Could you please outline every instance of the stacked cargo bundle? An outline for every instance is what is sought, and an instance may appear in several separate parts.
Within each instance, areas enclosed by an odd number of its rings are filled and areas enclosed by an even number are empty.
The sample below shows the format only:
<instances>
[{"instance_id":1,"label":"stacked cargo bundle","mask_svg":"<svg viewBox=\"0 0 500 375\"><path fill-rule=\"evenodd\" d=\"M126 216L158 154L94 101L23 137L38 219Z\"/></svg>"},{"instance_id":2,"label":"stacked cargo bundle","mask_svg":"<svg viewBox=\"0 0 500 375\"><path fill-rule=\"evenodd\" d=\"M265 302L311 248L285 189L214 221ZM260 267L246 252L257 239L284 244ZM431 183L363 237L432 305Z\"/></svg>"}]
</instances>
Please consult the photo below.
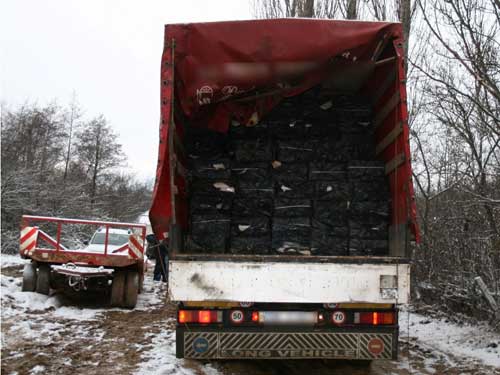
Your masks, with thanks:
<instances>
[{"instance_id":1,"label":"stacked cargo bundle","mask_svg":"<svg viewBox=\"0 0 500 375\"><path fill-rule=\"evenodd\" d=\"M389 202L390 196L387 181L386 181L384 164L377 161L353 161L348 165L348 170L351 192L351 199L349 223L351 240L350 239L349 250L350 255L386 255L388 247Z\"/></svg>"},{"instance_id":2,"label":"stacked cargo bundle","mask_svg":"<svg viewBox=\"0 0 500 375\"><path fill-rule=\"evenodd\" d=\"M186 146L188 156L190 201L189 202L189 222L190 229L186 241L186 252L205 252L224 253L229 239L232 203L235 189L231 177L230 161L227 152L227 140L224 135L217 133L190 127L186 137L189 141Z\"/></svg>"},{"instance_id":3,"label":"stacked cargo bundle","mask_svg":"<svg viewBox=\"0 0 500 375\"><path fill-rule=\"evenodd\" d=\"M369 105L353 95L335 95L315 89L284 100L260 123L252 128L233 123L227 135L197 130L186 136L190 161L190 227L187 244L189 251L207 251L243 254L291 253L321 255L386 255L388 250L389 194L383 163L375 161L375 149Z\"/></svg>"},{"instance_id":4,"label":"stacked cargo bundle","mask_svg":"<svg viewBox=\"0 0 500 375\"><path fill-rule=\"evenodd\" d=\"M232 211L231 238L229 249L230 253L245 254L265 254L270 252L271 244L271 221L273 206L273 194L274 188L271 176L271 162L273 158L273 149L271 139L268 132L267 124L262 123L250 128L235 124L231 127L229 134L234 163L232 171L232 175L236 185L236 192Z\"/></svg>"}]
</instances>

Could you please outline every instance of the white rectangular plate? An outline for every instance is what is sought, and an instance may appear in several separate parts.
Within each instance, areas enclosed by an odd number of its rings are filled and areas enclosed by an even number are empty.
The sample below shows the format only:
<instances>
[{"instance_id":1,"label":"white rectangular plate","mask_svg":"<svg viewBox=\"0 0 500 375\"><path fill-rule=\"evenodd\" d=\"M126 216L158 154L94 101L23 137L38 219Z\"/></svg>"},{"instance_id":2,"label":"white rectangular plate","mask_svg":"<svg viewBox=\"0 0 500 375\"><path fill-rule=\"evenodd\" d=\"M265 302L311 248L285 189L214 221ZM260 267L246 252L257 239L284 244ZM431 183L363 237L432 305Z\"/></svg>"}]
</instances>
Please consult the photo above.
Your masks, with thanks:
<instances>
[{"instance_id":1,"label":"white rectangular plate","mask_svg":"<svg viewBox=\"0 0 500 375\"><path fill-rule=\"evenodd\" d=\"M409 303L410 266L406 264L368 264L275 262L219 261L173 260L169 262L169 293L171 301L212 301L284 303L347 303L351 302L366 303ZM397 285L397 293L393 293L394 298L388 298L388 293L382 293L380 280L382 275L396 275Z\"/></svg>"}]
</instances>

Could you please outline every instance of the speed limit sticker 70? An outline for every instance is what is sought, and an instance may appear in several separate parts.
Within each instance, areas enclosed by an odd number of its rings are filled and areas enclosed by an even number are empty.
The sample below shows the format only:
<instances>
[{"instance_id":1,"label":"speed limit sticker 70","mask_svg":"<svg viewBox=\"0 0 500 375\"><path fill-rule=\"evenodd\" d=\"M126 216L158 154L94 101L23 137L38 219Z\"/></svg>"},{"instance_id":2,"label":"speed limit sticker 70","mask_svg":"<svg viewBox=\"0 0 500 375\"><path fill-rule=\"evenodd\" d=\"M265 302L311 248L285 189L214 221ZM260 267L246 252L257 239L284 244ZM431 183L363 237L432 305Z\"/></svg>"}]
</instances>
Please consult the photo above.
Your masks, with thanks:
<instances>
[{"instance_id":1,"label":"speed limit sticker 70","mask_svg":"<svg viewBox=\"0 0 500 375\"><path fill-rule=\"evenodd\" d=\"M332 316L332 320L334 324L340 325L344 323L346 319L346 316L344 312L340 311L334 311Z\"/></svg>"},{"instance_id":2,"label":"speed limit sticker 70","mask_svg":"<svg viewBox=\"0 0 500 375\"><path fill-rule=\"evenodd\" d=\"M230 316L231 321L234 323L239 323L243 322L244 318L244 314L243 313L241 310L233 310L235 311L231 311Z\"/></svg>"}]
</instances>

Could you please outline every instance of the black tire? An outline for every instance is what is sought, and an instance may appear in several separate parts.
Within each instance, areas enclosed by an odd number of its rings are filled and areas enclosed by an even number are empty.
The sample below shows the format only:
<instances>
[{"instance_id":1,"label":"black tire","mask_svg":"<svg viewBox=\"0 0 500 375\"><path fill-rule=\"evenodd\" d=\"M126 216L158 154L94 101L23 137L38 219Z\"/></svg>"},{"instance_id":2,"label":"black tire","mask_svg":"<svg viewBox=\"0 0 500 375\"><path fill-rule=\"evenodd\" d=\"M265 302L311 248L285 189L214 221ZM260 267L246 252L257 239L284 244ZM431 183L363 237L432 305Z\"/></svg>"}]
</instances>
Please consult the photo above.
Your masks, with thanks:
<instances>
[{"instance_id":1,"label":"black tire","mask_svg":"<svg viewBox=\"0 0 500 375\"><path fill-rule=\"evenodd\" d=\"M139 288L138 292L140 295L143 291L144 285L144 273L140 274L139 275Z\"/></svg>"},{"instance_id":2,"label":"black tire","mask_svg":"<svg viewBox=\"0 0 500 375\"><path fill-rule=\"evenodd\" d=\"M50 289L50 266L47 264L40 264L39 268L38 269L38 273L36 283L36 292L41 294L48 295L49 295Z\"/></svg>"},{"instance_id":3,"label":"black tire","mask_svg":"<svg viewBox=\"0 0 500 375\"><path fill-rule=\"evenodd\" d=\"M139 291L140 283L139 273L136 270L127 272L125 292L125 301L124 306L128 308L134 308L136 305Z\"/></svg>"},{"instance_id":4,"label":"black tire","mask_svg":"<svg viewBox=\"0 0 500 375\"><path fill-rule=\"evenodd\" d=\"M33 292L36 290L37 282L37 271L35 265L32 263L28 263L30 264L25 264L23 271L22 290L24 292Z\"/></svg>"},{"instance_id":5,"label":"black tire","mask_svg":"<svg viewBox=\"0 0 500 375\"><path fill-rule=\"evenodd\" d=\"M111 296L110 303L112 307L122 307L124 303L124 295L126 276L125 272L121 271L115 271L115 275L113 278L111 292Z\"/></svg>"}]
</instances>

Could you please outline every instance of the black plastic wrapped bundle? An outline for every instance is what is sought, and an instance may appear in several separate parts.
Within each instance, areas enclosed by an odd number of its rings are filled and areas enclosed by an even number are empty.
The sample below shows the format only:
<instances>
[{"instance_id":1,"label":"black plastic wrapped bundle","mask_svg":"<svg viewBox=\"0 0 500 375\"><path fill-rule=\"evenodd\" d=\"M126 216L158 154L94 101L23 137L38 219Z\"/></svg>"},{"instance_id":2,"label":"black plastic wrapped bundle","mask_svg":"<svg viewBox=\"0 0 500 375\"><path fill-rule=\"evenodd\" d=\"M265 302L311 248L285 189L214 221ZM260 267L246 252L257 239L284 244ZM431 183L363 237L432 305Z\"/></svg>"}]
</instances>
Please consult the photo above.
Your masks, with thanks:
<instances>
[{"instance_id":1,"label":"black plastic wrapped bundle","mask_svg":"<svg viewBox=\"0 0 500 375\"><path fill-rule=\"evenodd\" d=\"M239 237L240 238L248 238L255 237L270 236L271 230L270 218L266 216L260 215L262 216L248 217L232 217L231 226L231 238Z\"/></svg>"},{"instance_id":2,"label":"black plastic wrapped bundle","mask_svg":"<svg viewBox=\"0 0 500 375\"><path fill-rule=\"evenodd\" d=\"M318 180L322 180L343 182L347 185L347 174L344 163L323 161L314 161L310 163L309 170L309 179L313 181Z\"/></svg>"},{"instance_id":3,"label":"black plastic wrapped bundle","mask_svg":"<svg viewBox=\"0 0 500 375\"><path fill-rule=\"evenodd\" d=\"M223 157L223 155L227 154L227 142L228 138L226 134L216 132L205 129L186 127L186 141L185 145L187 154L194 159L214 159L219 157Z\"/></svg>"},{"instance_id":4,"label":"black plastic wrapped bundle","mask_svg":"<svg viewBox=\"0 0 500 375\"><path fill-rule=\"evenodd\" d=\"M272 246L273 250L279 253L297 253L301 254L310 253L311 229L309 217L292 217L284 218L274 217L272 225Z\"/></svg>"},{"instance_id":5,"label":"black plastic wrapped bundle","mask_svg":"<svg viewBox=\"0 0 500 375\"><path fill-rule=\"evenodd\" d=\"M294 162L309 161L313 159L315 150L315 141L309 140L279 140L277 143L277 159L281 162Z\"/></svg>"},{"instance_id":6,"label":"black plastic wrapped bundle","mask_svg":"<svg viewBox=\"0 0 500 375\"><path fill-rule=\"evenodd\" d=\"M234 194L236 190L233 181L229 180L217 180L197 179L193 179L190 188L191 196L198 195L209 195Z\"/></svg>"},{"instance_id":7,"label":"black plastic wrapped bundle","mask_svg":"<svg viewBox=\"0 0 500 375\"><path fill-rule=\"evenodd\" d=\"M311 241L311 255L336 256L344 256L348 255L348 237L340 237L332 235L322 230L316 228L312 228Z\"/></svg>"},{"instance_id":8,"label":"black plastic wrapped bundle","mask_svg":"<svg viewBox=\"0 0 500 375\"><path fill-rule=\"evenodd\" d=\"M310 217L312 213L312 207L311 200L307 199L287 198L276 198L274 201L274 217Z\"/></svg>"},{"instance_id":9,"label":"black plastic wrapped bundle","mask_svg":"<svg viewBox=\"0 0 500 375\"><path fill-rule=\"evenodd\" d=\"M242 124L237 125L233 124L230 128L229 133L229 137L232 139L265 139L269 137L268 130L268 126L267 122L260 122L254 126L246 126Z\"/></svg>"},{"instance_id":10,"label":"black plastic wrapped bundle","mask_svg":"<svg viewBox=\"0 0 500 375\"><path fill-rule=\"evenodd\" d=\"M236 161L241 162L260 162L271 161L273 158L273 151L271 145L270 139L266 137L267 138L247 139L233 139L231 142L231 147L233 151Z\"/></svg>"},{"instance_id":11,"label":"black plastic wrapped bundle","mask_svg":"<svg viewBox=\"0 0 500 375\"><path fill-rule=\"evenodd\" d=\"M344 226L347 227L348 211L348 202L340 200L341 201L315 201L313 208L313 219L326 225L340 227Z\"/></svg>"},{"instance_id":12,"label":"black plastic wrapped bundle","mask_svg":"<svg viewBox=\"0 0 500 375\"><path fill-rule=\"evenodd\" d=\"M276 198L301 199L314 199L315 195L315 186L314 182L308 181L283 181L283 182L276 184Z\"/></svg>"},{"instance_id":13,"label":"black plastic wrapped bundle","mask_svg":"<svg viewBox=\"0 0 500 375\"><path fill-rule=\"evenodd\" d=\"M388 223L390 216L390 204L387 200L371 201L360 201L356 200L350 203L350 208L351 216L359 218L363 217L367 218L372 218L379 221L382 220Z\"/></svg>"},{"instance_id":14,"label":"black plastic wrapped bundle","mask_svg":"<svg viewBox=\"0 0 500 375\"><path fill-rule=\"evenodd\" d=\"M299 113L299 101L297 97L290 97L285 99L284 99L275 107L272 110L266 117L266 120L277 121L282 122L283 120L295 118Z\"/></svg>"},{"instance_id":15,"label":"black plastic wrapped bundle","mask_svg":"<svg viewBox=\"0 0 500 375\"><path fill-rule=\"evenodd\" d=\"M308 173L308 163L298 163L286 162L274 161L273 164L273 171L272 169L274 180L280 185L285 185L288 183L298 183L307 181Z\"/></svg>"},{"instance_id":16,"label":"black plastic wrapped bundle","mask_svg":"<svg viewBox=\"0 0 500 375\"><path fill-rule=\"evenodd\" d=\"M341 132L345 134L355 134L359 133L364 134L373 132L373 125L371 121L371 116L369 112L363 111L335 111L335 115L338 122L338 127Z\"/></svg>"},{"instance_id":17,"label":"black plastic wrapped bundle","mask_svg":"<svg viewBox=\"0 0 500 375\"><path fill-rule=\"evenodd\" d=\"M338 207L334 206L320 209L320 215L315 215L311 222L312 227L311 238L311 251L313 255L347 255L348 251L348 247L349 229L347 223L347 211L345 210L338 211ZM337 211L327 211L329 208L337 209Z\"/></svg>"},{"instance_id":18,"label":"black plastic wrapped bundle","mask_svg":"<svg viewBox=\"0 0 500 375\"><path fill-rule=\"evenodd\" d=\"M352 201L382 201L387 203L390 199L390 194L388 184L386 179L375 179L371 182L359 181L351 181L350 185L351 197Z\"/></svg>"},{"instance_id":19,"label":"black plastic wrapped bundle","mask_svg":"<svg viewBox=\"0 0 500 375\"><path fill-rule=\"evenodd\" d=\"M230 232L230 216L221 214L196 214L191 216L190 231L186 243L186 250L189 252L201 252L223 253L225 252Z\"/></svg>"},{"instance_id":20,"label":"black plastic wrapped bundle","mask_svg":"<svg viewBox=\"0 0 500 375\"><path fill-rule=\"evenodd\" d=\"M307 121L299 120L292 120L282 119L279 121L271 121L269 124L269 128L272 135L276 138L281 140L285 140L289 139L294 140L301 140L306 139L312 126L311 122Z\"/></svg>"},{"instance_id":21,"label":"black plastic wrapped bundle","mask_svg":"<svg viewBox=\"0 0 500 375\"><path fill-rule=\"evenodd\" d=\"M230 252L234 254L269 254L271 250L271 236L263 236L261 237L239 238L232 238L230 246Z\"/></svg>"},{"instance_id":22,"label":"black plastic wrapped bundle","mask_svg":"<svg viewBox=\"0 0 500 375\"><path fill-rule=\"evenodd\" d=\"M190 200L190 211L192 214L207 213L230 213L232 207L232 203L234 194L232 193L221 193L223 194L211 195L193 195Z\"/></svg>"},{"instance_id":23,"label":"black plastic wrapped bundle","mask_svg":"<svg viewBox=\"0 0 500 375\"><path fill-rule=\"evenodd\" d=\"M344 163L348 161L350 156L346 150L344 144L339 141L340 140L329 138L324 139L316 144L315 153L315 161L325 161L339 163Z\"/></svg>"},{"instance_id":24,"label":"black plastic wrapped bundle","mask_svg":"<svg viewBox=\"0 0 500 375\"><path fill-rule=\"evenodd\" d=\"M315 196L316 200L321 201L348 201L350 198L350 191L349 186L346 181L342 180L338 181L331 180L333 181L316 181L316 191Z\"/></svg>"},{"instance_id":25,"label":"black plastic wrapped bundle","mask_svg":"<svg viewBox=\"0 0 500 375\"><path fill-rule=\"evenodd\" d=\"M387 239L388 233L388 223L383 221L377 220L364 220L361 218L356 218L354 219L350 218L349 223L349 230L351 239L380 239L382 240Z\"/></svg>"},{"instance_id":26,"label":"black plastic wrapped bundle","mask_svg":"<svg viewBox=\"0 0 500 375\"><path fill-rule=\"evenodd\" d=\"M192 178L198 178L214 180L224 180L230 179L231 175L230 160L227 158L222 158L218 159L213 159L209 160L205 159L190 159L190 168L189 173Z\"/></svg>"},{"instance_id":27,"label":"black plastic wrapped bundle","mask_svg":"<svg viewBox=\"0 0 500 375\"><path fill-rule=\"evenodd\" d=\"M347 224L346 215L340 214L341 218L340 220L325 221L321 221L313 217L311 223L312 228L319 232L322 232L330 236L346 238L350 237L349 236L349 229Z\"/></svg>"},{"instance_id":28,"label":"black plastic wrapped bundle","mask_svg":"<svg viewBox=\"0 0 500 375\"><path fill-rule=\"evenodd\" d=\"M382 180L386 180L385 170L385 166L384 162L380 161L369 161L351 160L348 164L347 169L350 181L363 182L371 182L375 179Z\"/></svg>"},{"instance_id":29,"label":"black plastic wrapped bundle","mask_svg":"<svg viewBox=\"0 0 500 375\"><path fill-rule=\"evenodd\" d=\"M258 216L263 215L269 217L271 217L273 213L273 201L272 196L265 194L258 194L255 196L251 196L247 197L238 195L233 201L232 214L234 216Z\"/></svg>"},{"instance_id":30,"label":"black plastic wrapped bundle","mask_svg":"<svg viewBox=\"0 0 500 375\"><path fill-rule=\"evenodd\" d=\"M350 239L349 244L349 256L384 256L388 255L388 240L381 240L359 239Z\"/></svg>"},{"instance_id":31,"label":"black plastic wrapped bundle","mask_svg":"<svg viewBox=\"0 0 500 375\"><path fill-rule=\"evenodd\" d=\"M375 157L375 144L373 136L370 134L344 134L336 146L337 148L337 152L342 156L342 160L348 161L351 160L373 160Z\"/></svg>"},{"instance_id":32,"label":"black plastic wrapped bundle","mask_svg":"<svg viewBox=\"0 0 500 375\"><path fill-rule=\"evenodd\" d=\"M237 181L238 188L244 190L248 189L271 190L274 188L271 172L271 162L262 162L260 163L239 163L234 165L232 169L232 174L235 181Z\"/></svg>"}]
</instances>

